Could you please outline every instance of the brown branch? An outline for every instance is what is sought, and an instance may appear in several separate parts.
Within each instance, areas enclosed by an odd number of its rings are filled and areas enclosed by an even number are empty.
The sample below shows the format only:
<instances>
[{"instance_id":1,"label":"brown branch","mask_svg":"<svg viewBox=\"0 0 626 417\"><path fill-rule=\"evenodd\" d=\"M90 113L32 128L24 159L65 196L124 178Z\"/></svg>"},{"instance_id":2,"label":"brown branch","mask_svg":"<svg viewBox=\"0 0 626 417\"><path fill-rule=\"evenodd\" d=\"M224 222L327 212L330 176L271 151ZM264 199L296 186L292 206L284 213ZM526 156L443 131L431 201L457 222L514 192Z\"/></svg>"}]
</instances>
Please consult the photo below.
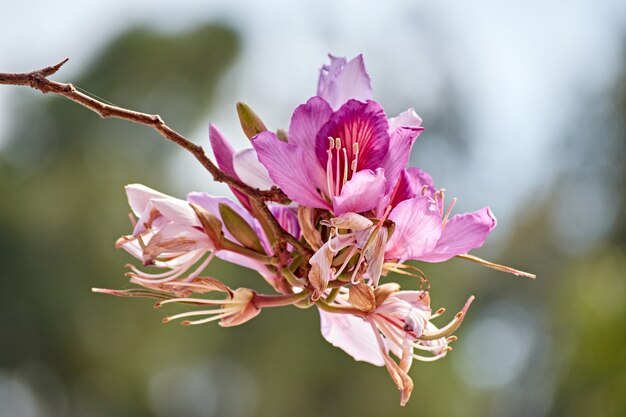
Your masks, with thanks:
<instances>
[{"instance_id":1,"label":"brown branch","mask_svg":"<svg viewBox=\"0 0 626 417\"><path fill-rule=\"evenodd\" d=\"M225 183L242 192L258 202L273 201L285 204L289 202L288 197L277 187L264 191L250 186L220 170L206 155L202 147L195 144L165 124L159 115L152 115L107 104L93 98L79 91L71 84L66 84L53 81L47 78L57 72L69 59L65 59L58 64L27 73L0 73L0 84L10 85L27 86L45 93L51 93L63 96L95 112L103 118L117 118L148 126L157 131L160 135L184 148L194 156L213 177L215 181Z\"/></svg>"}]
</instances>

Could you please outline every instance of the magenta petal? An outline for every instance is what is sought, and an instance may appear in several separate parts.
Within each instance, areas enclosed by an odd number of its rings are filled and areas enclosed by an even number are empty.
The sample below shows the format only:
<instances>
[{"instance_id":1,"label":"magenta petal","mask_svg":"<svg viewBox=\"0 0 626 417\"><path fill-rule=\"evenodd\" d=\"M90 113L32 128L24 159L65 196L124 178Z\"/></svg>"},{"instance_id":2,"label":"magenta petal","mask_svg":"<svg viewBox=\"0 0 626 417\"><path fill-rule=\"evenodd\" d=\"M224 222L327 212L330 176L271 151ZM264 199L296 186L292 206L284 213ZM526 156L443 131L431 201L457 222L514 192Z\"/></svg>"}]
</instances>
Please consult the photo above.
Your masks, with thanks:
<instances>
[{"instance_id":1,"label":"magenta petal","mask_svg":"<svg viewBox=\"0 0 626 417\"><path fill-rule=\"evenodd\" d=\"M229 175L239 179L233 165L234 150L220 131L214 124L210 124L209 129L209 137L211 145L213 151L219 168ZM248 197L243 193L232 187L230 187L231 190L244 207L251 209Z\"/></svg>"},{"instance_id":2,"label":"magenta petal","mask_svg":"<svg viewBox=\"0 0 626 417\"><path fill-rule=\"evenodd\" d=\"M388 183L387 190L394 186L397 182L399 175L406 166L408 162L412 145L423 129L423 128L402 127L397 129L391 134L388 153L382 166L385 170Z\"/></svg>"},{"instance_id":3,"label":"magenta petal","mask_svg":"<svg viewBox=\"0 0 626 417\"><path fill-rule=\"evenodd\" d=\"M319 97L313 97L304 104L297 107L292 116L288 135L290 143L303 148L307 159L314 160L315 158L316 138L317 134L321 128L330 118L333 112L329 104L323 99Z\"/></svg>"},{"instance_id":4,"label":"magenta petal","mask_svg":"<svg viewBox=\"0 0 626 417\"><path fill-rule=\"evenodd\" d=\"M389 119L389 132L391 133L395 130L401 127L421 127L422 120L417 114L413 108L410 108L400 114L396 117Z\"/></svg>"},{"instance_id":5,"label":"magenta petal","mask_svg":"<svg viewBox=\"0 0 626 417\"><path fill-rule=\"evenodd\" d=\"M262 132L252 141L260 162L264 165L272 179L290 199L304 205L316 208L329 209L329 205L320 195L318 191L326 189L326 182L325 173L316 159L312 160L307 158L305 152L301 147L281 141L271 132Z\"/></svg>"},{"instance_id":6,"label":"magenta petal","mask_svg":"<svg viewBox=\"0 0 626 417\"><path fill-rule=\"evenodd\" d=\"M423 255L432 251L441 235L441 218L435 201L428 197L416 197L399 203L392 211L389 217L396 224L393 233L386 246L385 259L398 259L402 260L419 259Z\"/></svg>"},{"instance_id":7,"label":"magenta petal","mask_svg":"<svg viewBox=\"0 0 626 417\"><path fill-rule=\"evenodd\" d=\"M342 57L336 57L329 55L331 61L330 65L324 65L321 70L318 85L318 95L326 100L334 110L338 108L350 99L354 99L364 101L371 99L372 95L370 78L365 69L362 54L349 61Z\"/></svg>"},{"instance_id":8,"label":"magenta petal","mask_svg":"<svg viewBox=\"0 0 626 417\"><path fill-rule=\"evenodd\" d=\"M322 336L332 345L341 349L358 361L364 361L372 364L376 366L384 366L384 360L373 329L369 324L360 318L352 315L344 314L335 314L326 312L319 310L320 314L321 328Z\"/></svg>"},{"instance_id":9,"label":"magenta petal","mask_svg":"<svg viewBox=\"0 0 626 417\"><path fill-rule=\"evenodd\" d=\"M433 179L429 174L417 167L409 167L411 168L406 168L401 172L390 200L393 208L402 201L419 196L427 196L432 198L435 192Z\"/></svg>"},{"instance_id":10,"label":"magenta petal","mask_svg":"<svg viewBox=\"0 0 626 417\"><path fill-rule=\"evenodd\" d=\"M495 228L497 223L496 219L491 211L487 206L475 212L456 215L449 219L445 225L442 235L434 249L430 252L419 257L419 259L428 262L442 262L460 254L464 254L475 248L482 246L489 233Z\"/></svg>"},{"instance_id":11,"label":"magenta petal","mask_svg":"<svg viewBox=\"0 0 626 417\"><path fill-rule=\"evenodd\" d=\"M224 136L214 124L209 124L209 137L211 145L213 151L219 168L226 173L236 177L236 173L233 166L233 157L235 152Z\"/></svg>"},{"instance_id":12,"label":"magenta petal","mask_svg":"<svg viewBox=\"0 0 626 417\"><path fill-rule=\"evenodd\" d=\"M344 213L361 213L372 209L376 207L379 201L384 194L385 184L385 171L379 167L376 172L369 170L358 171L343 187L339 196L333 197L333 206L334 214L338 216Z\"/></svg>"},{"instance_id":13,"label":"magenta petal","mask_svg":"<svg viewBox=\"0 0 626 417\"><path fill-rule=\"evenodd\" d=\"M350 100L340 108L321 129L316 138L316 153L321 166L325 167L328 157L327 151L329 147L329 137L341 139L341 147L347 150L347 158L350 163L355 159L354 145L358 143L358 156L357 171L382 167L389 149L388 121L382 107L375 101L362 102L354 100Z\"/></svg>"}]
</instances>

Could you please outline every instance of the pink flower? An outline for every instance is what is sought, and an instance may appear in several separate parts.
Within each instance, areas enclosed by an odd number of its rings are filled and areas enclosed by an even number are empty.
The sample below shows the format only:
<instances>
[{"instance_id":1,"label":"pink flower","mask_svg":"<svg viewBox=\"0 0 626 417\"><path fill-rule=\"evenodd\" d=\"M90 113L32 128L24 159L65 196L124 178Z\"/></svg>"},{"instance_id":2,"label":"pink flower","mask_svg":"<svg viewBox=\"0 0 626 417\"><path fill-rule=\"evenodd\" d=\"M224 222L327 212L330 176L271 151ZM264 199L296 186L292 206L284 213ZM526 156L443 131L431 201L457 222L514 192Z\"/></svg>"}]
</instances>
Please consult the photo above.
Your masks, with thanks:
<instances>
[{"instance_id":1,"label":"pink flower","mask_svg":"<svg viewBox=\"0 0 626 417\"><path fill-rule=\"evenodd\" d=\"M361 213L375 208L381 199L397 181L398 176L407 162L412 144L422 130L419 117L411 109L394 119L388 120L380 104L372 100L369 77L364 68L361 55L349 61L331 56L331 64L322 68L317 95L294 110L288 134L288 142L281 141L273 132L262 132L252 140L259 160L266 169L272 181L282 189L292 200L309 207L331 210L337 215L349 212Z\"/></svg>"},{"instance_id":2,"label":"pink flower","mask_svg":"<svg viewBox=\"0 0 626 417\"><path fill-rule=\"evenodd\" d=\"M463 308L448 325L439 329L430 321L443 313L445 309L440 309L436 314L432 314L428 292L421 291L398 291L399 287L395 284L387 284L372 292L372 308L359 315L334 313L320 310L322 335L327 341L343 350L356 360L368 362L377 366L385 366L401 393L401 405L407 404L414 384L408 374L413 360L432 361L442 358L452 349L448 344L457 338L452 335L459 327L474 297L470 297ZM339 308L350 306L350 300L343 292L328 309ZM363 310L363 302L351 303ZM398 358L398 362L394 361L390 353Z\"/></svg>"},{"instance_id":3,"label":"pink flower","mask_svg":"<svg viewBox=\"0 0 626 417\"><path fill-rule=\"evenodd\" d=\"M389 217L396 222L396 232L400 226L401 233L394 236L387 247L386 257L404 260L410 259L431 262L442 262L458 255L466 254L471 250L481 247L488 236L497 224L496 218L487 206L474 212L459 214L449 217L456 199L453 199L449 207L445 209L444 190L435 190L432 178L428 174L416 167L412 167L403 170L394 189L386 199L394 209L418 198L429 198L436 203L441 225L441 233L434 246L417 253L410 251L411 232L410 221L411 210L402 210L403 214Z\"/></svg>"}]
</instances>

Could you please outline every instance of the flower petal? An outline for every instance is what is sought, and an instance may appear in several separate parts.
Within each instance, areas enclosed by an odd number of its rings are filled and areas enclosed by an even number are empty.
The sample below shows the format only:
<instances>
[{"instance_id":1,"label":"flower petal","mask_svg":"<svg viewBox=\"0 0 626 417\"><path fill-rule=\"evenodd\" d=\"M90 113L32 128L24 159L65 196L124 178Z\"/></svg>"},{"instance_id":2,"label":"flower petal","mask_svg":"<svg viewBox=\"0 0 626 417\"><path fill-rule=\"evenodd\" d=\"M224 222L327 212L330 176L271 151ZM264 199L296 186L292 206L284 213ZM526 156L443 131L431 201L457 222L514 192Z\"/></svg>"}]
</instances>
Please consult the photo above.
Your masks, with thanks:
<instances>
[{"instance_id":1,"label":"flower petal","mask_svg":"<svg viewBox=\"0 0 626 417\"><path fill-rule=\"evenodd\" d=\"M211 145L213 151L219 168L226 173L236 178L239 178L236 173L233 165L234 150L220 131L214 124L210 124L209 129L209 137ZM248 197L243 193L233 187L229 187L236 197L247 210L251 208Z\"/></svg>"},{"instance_id":2,"label":"flower petal","mask_svg":"<svg viewBox=\"0 0 626 417\"><path fill-rule=\"evenodd\" d=\"M350 99L354 99L364 101L371 99L372 95L370 78L365 69L362 55L357 56L348 62L344 57L336 57L329 55L331 61L329 65L324 65L320 71L320 75L318 85L318 95L326 100L334 110L338 108Z\"/></svg>"},{"instance_id":3,"label":"flower petal","mask_svg":"<svg viewBox=\"0 0 626 417\"><path fill-rule=\"evenodd\" d=\"M388 122L383 109L376 101L361 102L356 100L350 100L338 110L320 130L316 138L316 154L321 166L325 167L328 159L329 137L340 139L342 148L346 148L348 164L355 160L354 144L358 144L358 155L356 169L358 171L369 168L373 170L383 166L389 147L390 137L388 133ZM342 161L341 172L345 169Z\"/></svg>"},{"instance_id":4,"label":"flower petal","mask_svg":"<svg viewBox=\"0 0 626 417\"><path fill-rule=\"evenodd\" d=\"M419 196L427 196L433 198L436 191L434 188L434 183L431 176L427 173L419 168L415 167L409 167L411 168L406 168L401 172L390 200L393 208L402 201Z\"/></svg>"},{"instance_id":5,"label":"flower petal","mask_svg":"<svg viewBox=\"0 0 626 417\"><path fill-rule=\"evenodd\" d=\"M435 201L428 197L416 197L399 203L390 214L389 219L395 222L395 228L386 248L385 258L405 260L412 259L418 259L423 255L430 252L436 245L441 235L441 218Z\"/></svg>"},{"instance_id":6,"label":"flower petal","mask_svg":"<svg viewBox=\"0 0 626 417\"><path fill-rule=\"evenodd\" d=\"M290 143L286 143L280 140L271 132L262 132L252 141L260 161L268 171L270 177L282 190L289 198L303 205L316 208L329 209L329 204L323 199L318 191L326 188L325 174L317 160L311 160L307 158L303 148Z\"/></svg>"},{"instance_id":7,"label":"flower petal","mask_svg":"<svg viewBox=\"0 0 626 417\"><path fill-rule=\"evenodd\" d=\"M383 169L379 168L375 172L368 170L364 170L356 173L343 187L339 196L333 197L333 209L336 216L349 212L356 213L361 213L372 209L376 207L380 199L384 195L385 181L385 173Z\"/></svg>"},{"instance_id":8,"label":"flower petal","mask_svg":"<svg viewBox=\"0 0 626 417\"><path fill-rule=\"evenodd\" d=\"M475 212L455 215L447 221L440 239L434 249L430 252L419 257L419 260L430 262L442 262L460 254L464 254L471 250L481 246L491 231L496 227L497 223L496 219L491 211L487 206Z\"/></svg>"},{"instance_id":9,"label":"flower petal","mask_svg":"<svg viewBox=\"0 0 626 417\"><path fill-rule=\"evenodd\" d=\"M299 146L303 149L308 160L315 161L316 136L320 129L329 119L333 113L333 111L328 103L320 97L315 96L310 99L305 103L296 108L292 116L289 128L289 143Z\"/></svg>"},{"instance_id":10,"label":"flower petal","mask_svg":"<svg viewBox=\"0 0 626 417\"><path fill-rule=\"evenodd\" d=\"M137 217L141 217L152 198L174 198L155 190L141 184L130 184L125 186L125 188L130 208Z\"/></svg>"},{"instance_id":11,"label":"flower petal","mask_svg":"<svg viewBox=\"0 0 626 417\"><path fill-rule=\"evenodd\" d=\"M275 185L271 179L266 169L259 161L255 150L251 148L236 152L233 157L233 167L238 177L245 183L253 187L263 190L267 190Z\"/></svg>"},{"instance_id":12,"label":"flower petal","mask_svg":"<svg viewBox=\"0 0 626 417\"><path fill-rule=\"evenodd\" d=\"M397 129L401 127L421 127L422 120L417 114L413 108L410 108L400 114L396 117L389 119L389 133L391 133Z\"/></svg>"},{"instance_id":13,"label":"flower petal","mask_svg":"<svg viewBox=\"0 0 626 417\"><path fill-rule=\"evenodd\" d=\"M373 329L367 322L358 317L346 314L340 314L330 313L320 310L321 330L322 336L332 345L341 349L358 361L364 361L372 364L376 366L383 366L385 363Z\"/></svg>"},{"instance_id":14,"label":"flower petal","mask_svg":"<svg viewBox=\"0 0 626 417\"><path fill-rule=\"evenodd\" d=\"M402 127L395 130L390 136L389 149L382 167L384 168L387 179L387 191L396 185L400 174L406 166L408 162L412 145L419 135L424 128Z\"/></svg>"}]
</instances>

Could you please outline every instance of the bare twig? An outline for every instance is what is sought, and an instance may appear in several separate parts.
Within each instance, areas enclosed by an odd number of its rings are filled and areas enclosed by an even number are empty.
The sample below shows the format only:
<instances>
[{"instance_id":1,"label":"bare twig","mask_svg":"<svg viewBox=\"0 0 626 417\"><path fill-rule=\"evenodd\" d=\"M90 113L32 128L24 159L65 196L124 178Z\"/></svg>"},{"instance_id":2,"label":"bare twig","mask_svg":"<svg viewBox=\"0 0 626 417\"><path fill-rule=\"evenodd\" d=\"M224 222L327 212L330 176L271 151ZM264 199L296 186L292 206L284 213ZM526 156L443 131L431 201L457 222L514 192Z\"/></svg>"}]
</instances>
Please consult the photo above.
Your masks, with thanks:
<instances>
[{"instance_id":1,"label":"bare twig","mask_svg":"<svg viewBox=\"0 0 626 417\"><path fill-rule=\"evenodd\" d=\"M264 191L250 186L220 170L206 155L202 147L195 144L165 124L159 115L152 115L106 104L79 91L71 84L66 84L53 81L47 78L57 72L69 59L65 59L58 64L27 73L0 73L0 84L10 85L27 86L45 93L51 93L63 96L95 112L103 118L116 118L126 120L151 127L162 136L187 150L205 167L217 182L224 182L259 202L272 201L283 203L288 203L290 199L277 187Z\"/></svg>"}]
</instances>

